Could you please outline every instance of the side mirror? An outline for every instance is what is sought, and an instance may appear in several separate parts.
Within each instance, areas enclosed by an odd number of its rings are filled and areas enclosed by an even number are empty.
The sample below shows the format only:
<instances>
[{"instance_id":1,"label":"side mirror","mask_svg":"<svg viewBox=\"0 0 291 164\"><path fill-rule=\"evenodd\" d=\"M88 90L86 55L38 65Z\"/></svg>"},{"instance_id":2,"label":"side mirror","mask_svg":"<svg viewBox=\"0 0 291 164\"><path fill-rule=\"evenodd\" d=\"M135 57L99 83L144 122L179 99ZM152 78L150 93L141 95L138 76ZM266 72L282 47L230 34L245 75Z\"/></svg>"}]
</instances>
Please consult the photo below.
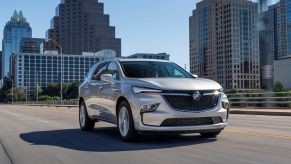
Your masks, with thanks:
<instances>
[{"instance_id":1,"label":"side mirror","mask_svg":"<svg viewBox=\"0 0 291 164\"><path fill-rule=\"evenodd\" d=\"M114 84L114 80L112 75L110 74L103 74L100 76L102 81L107 82L111 84Z\"/></svg>"},{"instance_id":2,"label":"side mirror","mask_svg":"<svg viewBox=\"0 0 291 164\"><path fill-rule=\"evenodd\" d=\"M198 78L198 75L194 74L191 75L195 78Z\"/></svg>"}]
</instances>

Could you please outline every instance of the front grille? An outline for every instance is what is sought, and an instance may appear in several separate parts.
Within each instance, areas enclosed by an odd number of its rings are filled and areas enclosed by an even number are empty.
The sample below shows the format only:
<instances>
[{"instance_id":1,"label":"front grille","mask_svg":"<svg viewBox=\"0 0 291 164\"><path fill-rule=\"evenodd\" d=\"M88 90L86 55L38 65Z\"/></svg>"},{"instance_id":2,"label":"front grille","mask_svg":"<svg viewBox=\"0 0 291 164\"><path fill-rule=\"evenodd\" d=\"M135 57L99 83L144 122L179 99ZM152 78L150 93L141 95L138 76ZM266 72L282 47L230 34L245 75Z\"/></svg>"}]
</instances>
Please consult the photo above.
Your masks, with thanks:
<instances>
[{"instance_id":1,"label":"front grille","mask_svg":"<svg viewBox=\"0 0 291 164\"><path fill-rule=\"evenodd\" d=\"M163 127L183 126L195 126L206 125L210 125L220 123L222 123L222 121L221 117L202 117L200 118L172 118L164 120L161 125Z\"/></svg>"},{"instance_id":2,"label":"front grille","mask_svg":"<svg viewBox=\"0 0 291 164\"><path fill-rule=\"evenodd\" d=\"M213 93L216 91L212 90L205 90L203 91L199 91L201 95L201 98L198 100L194 100L194 98L192 96L195 91L163 91L163 93L162 95L165 100L168 104L169 106L175 110L189 111L193 111L200 112L198 111L208 110L212 109L217 106L219 98L219 95L204 95L202 94L209 93Z\"/></svg>"}]
</instances>

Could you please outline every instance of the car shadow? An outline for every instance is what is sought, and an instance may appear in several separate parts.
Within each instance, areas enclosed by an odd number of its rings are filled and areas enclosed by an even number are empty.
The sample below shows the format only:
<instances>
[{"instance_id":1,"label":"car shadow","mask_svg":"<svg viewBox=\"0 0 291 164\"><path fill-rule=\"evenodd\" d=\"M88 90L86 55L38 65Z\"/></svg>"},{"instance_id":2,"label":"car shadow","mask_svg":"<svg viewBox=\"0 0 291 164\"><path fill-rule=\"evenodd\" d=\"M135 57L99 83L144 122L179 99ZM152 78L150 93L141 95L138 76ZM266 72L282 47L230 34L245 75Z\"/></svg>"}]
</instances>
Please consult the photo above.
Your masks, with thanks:
<instances>
[{"instance_id":1,"label":"car shadow","mask_svg":"<svg viewBox=\"0 0 291 164\"><path fill-rule=\"evenodd\" d=\"M139 141L132 143L128 143L121 141L118 135L116 128L112 127L108 127L104 128L97 128L92 132L84 132L79 129L67 129L61 130L41 131L25 133L20 134L20 138L25 141L34 145L44 145L55 146L63 148L81 151L100 152L128 151L144 150L157 149L162 149L176 147L207 143L216 141L216 139L210 139L202 138L198 135L159 135L152 135L148 134L142 137Z\"/></svg>"}]
</instances>

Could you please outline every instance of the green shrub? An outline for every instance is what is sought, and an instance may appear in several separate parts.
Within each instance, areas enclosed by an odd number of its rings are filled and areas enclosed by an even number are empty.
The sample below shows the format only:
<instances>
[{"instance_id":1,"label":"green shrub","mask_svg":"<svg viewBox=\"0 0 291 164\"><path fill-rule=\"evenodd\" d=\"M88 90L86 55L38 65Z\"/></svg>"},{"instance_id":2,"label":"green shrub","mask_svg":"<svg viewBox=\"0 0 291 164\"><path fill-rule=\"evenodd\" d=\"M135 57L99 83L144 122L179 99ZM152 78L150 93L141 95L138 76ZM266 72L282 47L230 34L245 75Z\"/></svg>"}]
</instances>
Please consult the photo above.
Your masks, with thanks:
<instances>
[{"instance_id":1,"label":"green shrub","mask_svg":"<svg viewBox=\"0 0 291 164\"><path fill-rule=\"evenodd\" d=\"M52 99L53 98L47 95L42 95L44 96L40 96L39 99L41 101L51 101Z\"/></svg>"},{"instance_id":2,"label":"green shrub","mask_svg":"<svg viewBox=\"0 0 291 164\"><path fill-rule=\"evenodd\" d=\"M282 83L277 81L278 82L275 82L274 88L274 92L284 92L285 91L284 87Z\"/></svg>"},{"instance_id":3,"label":"green shrub","mask_svg":"<svg viewBox=\"0 0 291 164\"><path fill-rule=\"evenodd\" d=\"M52 100L56 101L60 100L60 97L56 96L55 96L51 98L53 99Z\"/></svg>"}]
</instances>

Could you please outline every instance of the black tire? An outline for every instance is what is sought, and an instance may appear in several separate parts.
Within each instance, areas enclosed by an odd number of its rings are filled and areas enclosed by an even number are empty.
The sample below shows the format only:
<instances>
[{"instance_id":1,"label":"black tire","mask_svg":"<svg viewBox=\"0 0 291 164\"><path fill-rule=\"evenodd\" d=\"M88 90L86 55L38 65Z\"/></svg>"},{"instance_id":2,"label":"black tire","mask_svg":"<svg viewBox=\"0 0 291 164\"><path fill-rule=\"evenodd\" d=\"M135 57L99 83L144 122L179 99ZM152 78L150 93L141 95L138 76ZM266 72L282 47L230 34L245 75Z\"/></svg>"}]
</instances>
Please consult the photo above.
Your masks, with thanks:
<instances>
[{"instance_id":1,"label":"black tire","mask_svg":"<svg viewBox=\"0 0 291 164\"><path fill-rule=\"evenodd\" d=\"M88 115L86 106L84 102L85 101L82 101L79 106L79 122L80 128L84 131L93 131L95 125L95 121L91 120ZM83 106L84 108L83 107L84 111L84 123L82 126L81 119L81 111Z\"/></svg>"},{"instance_id":2,"label":"black tire","mask_svg":"<svg viewBox=\"0 0 291 164\"><path fill-rule=\"evenodd\" d=\"M135 141L139 138L139 134L136 130L134 126L134 123L132 113L130 106L126 101L122 101L119 105L118 107L117 114L117 124L118 132L122 140L126 142L131 142ZM128 113L129 122L129 126L128 131L126 135L122 135L119 124L119 118L120 110L125 107Z\"/></svg>"},{"instance_id":3,"label":"black tire","mask_svg":"<svg viewBox=\"0 0 291 164\"><path fill-rule=\"evenodd\" d=\"M206 138L215 138L222 132L220 131L215 131L217 132L212 132L200 133L201 137Z\"/></svg>"}]
</instances>

